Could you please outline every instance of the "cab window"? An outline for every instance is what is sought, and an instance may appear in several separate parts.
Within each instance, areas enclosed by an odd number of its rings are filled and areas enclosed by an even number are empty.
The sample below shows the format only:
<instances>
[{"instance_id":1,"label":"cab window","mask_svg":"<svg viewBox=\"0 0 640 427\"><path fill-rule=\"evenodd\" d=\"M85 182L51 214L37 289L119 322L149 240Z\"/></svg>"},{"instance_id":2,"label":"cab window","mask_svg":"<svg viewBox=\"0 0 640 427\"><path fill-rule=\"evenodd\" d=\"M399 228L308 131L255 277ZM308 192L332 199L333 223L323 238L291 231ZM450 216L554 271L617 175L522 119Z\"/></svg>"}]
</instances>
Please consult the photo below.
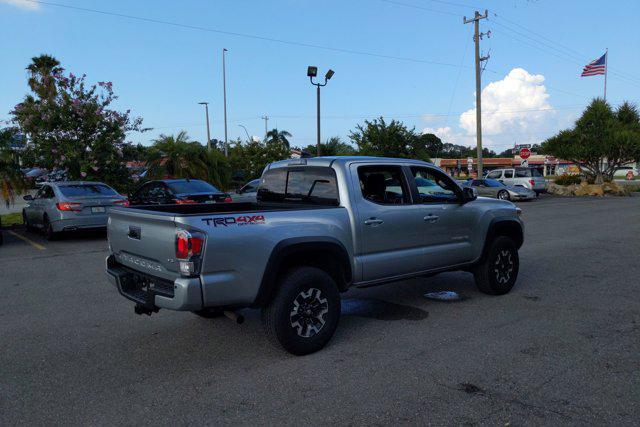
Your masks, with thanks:
<instances>
[{"instance_id":1,"label":"cab window","mask_svg":"<svg viewBox=\"0 0 640 427\"><path fill-rule=\"evenodd\" d=\"M358 168L358 176L363 198L374 203L386 205L401 205L410 203L408 186L405 181L401 166L362 166Z\"/></svg>"},{"instance_id":2,"label":"cab window","mask_svg":"<svg viewBox=\"0 0 640 427\"><path fill-rule=\"evenodd\" d=\"M460 190L458 186L445 174L433 169L418 167L412 167L411 170L417 188L419 199L418 203L441 203L458 202Z\"/></svg>"}]
</instances>

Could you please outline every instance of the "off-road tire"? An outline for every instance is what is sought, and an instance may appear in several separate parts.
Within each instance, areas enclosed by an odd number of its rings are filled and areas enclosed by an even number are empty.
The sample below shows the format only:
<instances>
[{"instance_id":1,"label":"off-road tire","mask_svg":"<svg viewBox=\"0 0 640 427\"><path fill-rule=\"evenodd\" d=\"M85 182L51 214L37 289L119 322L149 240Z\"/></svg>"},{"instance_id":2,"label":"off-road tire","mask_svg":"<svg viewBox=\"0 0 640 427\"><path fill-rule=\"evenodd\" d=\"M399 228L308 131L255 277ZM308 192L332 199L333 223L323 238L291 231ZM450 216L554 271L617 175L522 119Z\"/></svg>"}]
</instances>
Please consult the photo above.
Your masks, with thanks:
<instances>
[{"instance_id":1,"label":"off-road tire","mask_svg":"<svg viewBox=\"0 0 640 427\"><path fill-rule=\"evenodd\" d=\"M479 290L485 294L494 295L502 295L508 293L513 287L517 279L519 268L519 263L518 250L514 241L510 238L506 236L497 236L490 244L480 263L476 265L473 272L476 284Z\"/></svg>"},{"instance_id":2,"label":"off-road tire","mask_svg":"<svg viewBox=\"0 0 640 427\"><path fill-rule=\"evenodd\" d=\"M198 316L209 319L222 317L224 315L224 311L222 309L212 308L204 308L200 310L193 311L191 312Z\"/></svg>"},{"instance_id":3,"label":"off-road tire","mask_svg":"<svg viewBox=\"0 0 640 427\"><path fill-rule=\"evenodd\" d=\"M294 355L306 355L322 349L332 337L338 325L341 312L340 294L336 284L329 274L319 268L311 267L296 267L285 273L277 284L277 291L269 305L262 309L262 322L269 339L276 347L280 347ZM306 320L301 319L301 301L309 302L309 310L304 313L315 319L309 324L305 324ZM303 336L311 332L312 336ZM319 330L313 330L319 326Z\"/></svg>"}]
</instances>

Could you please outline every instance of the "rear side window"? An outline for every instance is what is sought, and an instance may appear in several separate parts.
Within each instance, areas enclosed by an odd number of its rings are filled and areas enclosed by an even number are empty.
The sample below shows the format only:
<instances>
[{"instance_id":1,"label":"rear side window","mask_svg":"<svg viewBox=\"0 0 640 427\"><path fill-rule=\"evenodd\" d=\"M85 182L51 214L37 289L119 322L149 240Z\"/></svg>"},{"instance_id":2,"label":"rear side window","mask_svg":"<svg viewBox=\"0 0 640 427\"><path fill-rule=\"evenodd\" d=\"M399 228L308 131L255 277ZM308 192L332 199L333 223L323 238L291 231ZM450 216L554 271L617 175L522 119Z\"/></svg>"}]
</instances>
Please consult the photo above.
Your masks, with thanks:
<instances>
[{"instance_id":1,"label":"rear side window","mask_svg":"<svg viewBox=\"0 0 640 427\"><path fill-rule=\"evenodd\" d=\"M117 195L116 191L106 185L102 184L78 184L76 185L69 185L59 186L60 192L66 197L71 197L111 196Z\"/></svg>"},{"instance_id":2,"label":"rear side window","mask_svg":"<svg viewBox=\"0 0 640 427\"><path fill-rule=\"evenodd\" d=\"M527 169L516 169L515 174L516 177L519 178L526 178L531 177L531 170Z\"/></svg>"},{"instance_id":3,"label":"rear side window","mask_svg":"<svg viewBox=\"0 0 640 427\"><path fill-rule=\"evenodd\" d=\"M497 170L499 171L494 171L490 172L487 176L487 178L492 179L497 179L501 177L502 173L502 171Z\"/></svg>"},{"instance_id":4,"label":"rear side window","mask_svg":"<svg viewBox=\"0 0 640 427\"><path fill-rule=\"evenodd\" d=\"M515 171L511 170L505 170L504 173L504 177L507 178L513 178L513 172Z\"/></svg>"},{"instance_id":5,"label":"rear side window","mask_svg":"<svg viewBox=\"0 0 640 427\"><path fill-rule=\"evenodd\" d=\"M339 205L339 200L335 172L332 168L324 167L295 167L293 168L278 168L266 171L263 176L257 192L257 200L263 202L309 203L314 204L335 206Z\"/></svg>"}]
</instances>

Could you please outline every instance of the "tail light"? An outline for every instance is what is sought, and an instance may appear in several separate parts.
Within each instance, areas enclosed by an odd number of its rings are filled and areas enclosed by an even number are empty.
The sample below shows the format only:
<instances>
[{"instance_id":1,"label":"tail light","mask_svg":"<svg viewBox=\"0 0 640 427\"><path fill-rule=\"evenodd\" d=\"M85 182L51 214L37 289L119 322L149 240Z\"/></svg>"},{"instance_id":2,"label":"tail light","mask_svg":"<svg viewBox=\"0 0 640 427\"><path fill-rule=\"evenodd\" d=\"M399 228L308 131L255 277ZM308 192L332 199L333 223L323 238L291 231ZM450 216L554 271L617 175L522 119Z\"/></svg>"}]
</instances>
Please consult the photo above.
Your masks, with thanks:
<instances>
[{"instance_id":1,"label":"tail light","mask_svg":"<svg viewBox=\"0 0 640 427\"><path fill-rule=\"evenodd\" d=\"M232 198L230 196L226 196L224 200L224 203L229 203L233 202Z\"/></svg>"},{"instance_id":2,"label":"tail light","mask_svg":"<svg viewBox=\"0 0 640 427\"><path fill-rule=\"evenodd\" d=\"M126 199L122 199L124 200L117 200L112 203L117 206L129 207L130 204L128 200Z\"/></svg>"},{"instance_id":3,"label":"tail light","mask_svg":"<svg viewBox=\"0 0 640 427\"><path fill-rule=\"evenodd\" d=\"M535 184L534 180L532 179L530 180L529 181L530 185L533 187Z\"/></svg>"},{"instance_id":4,"label":"tail light","mask_svg":"<svg viewBox=\"0 0 640 427\"><path fill-rule=\"evenodd\" d=\"M57 202L56 205L57 209L61 211L81 212L82 208L82 204L81 203L69 202Z\"/></svg>"},{"instance_id":5,"label":"tail light","mask_svg":"<svg viewBox=\"0 0 640 427\"><path fill-rule=\"evenodd\" d=\"M179 261L180 271L183 275L191 276L198 272L205 239L203 234L196 232L189 232L185 230L178 230L176 234L176 257Z\"/></svg>"},{"instance_id":6,"label":"tail light","mask_svg":"<svg viewBox=\"0 0 640 427\"><path fill-rule=\"evenodd\" d=\"M196 204L197 202L191 199L187 198L179 198L181 199L176 199L176 204Z\"/></svg>"}]
</instances>

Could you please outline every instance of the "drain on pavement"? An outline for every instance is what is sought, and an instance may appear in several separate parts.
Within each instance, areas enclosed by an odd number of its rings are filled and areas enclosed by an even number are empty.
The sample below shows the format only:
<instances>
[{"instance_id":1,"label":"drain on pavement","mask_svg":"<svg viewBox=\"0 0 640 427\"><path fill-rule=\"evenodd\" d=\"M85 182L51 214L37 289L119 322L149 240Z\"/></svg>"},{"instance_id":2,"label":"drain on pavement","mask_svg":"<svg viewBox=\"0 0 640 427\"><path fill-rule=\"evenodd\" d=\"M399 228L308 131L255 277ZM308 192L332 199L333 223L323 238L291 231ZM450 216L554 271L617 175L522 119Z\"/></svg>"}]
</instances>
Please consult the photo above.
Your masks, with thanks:
<instances>
[{"instance_id":1,"label":"drain on pavement","mask_svg":"<svg viewBox=\"0 0 640 427\"><path fill-rule=\"evenodd\" d=\"M455 292L451 291L442 291L436 292L426 293L424 296L429 299L440 301L450 302L461 301L466 298Z\"/></svg>"}]
</instances>

